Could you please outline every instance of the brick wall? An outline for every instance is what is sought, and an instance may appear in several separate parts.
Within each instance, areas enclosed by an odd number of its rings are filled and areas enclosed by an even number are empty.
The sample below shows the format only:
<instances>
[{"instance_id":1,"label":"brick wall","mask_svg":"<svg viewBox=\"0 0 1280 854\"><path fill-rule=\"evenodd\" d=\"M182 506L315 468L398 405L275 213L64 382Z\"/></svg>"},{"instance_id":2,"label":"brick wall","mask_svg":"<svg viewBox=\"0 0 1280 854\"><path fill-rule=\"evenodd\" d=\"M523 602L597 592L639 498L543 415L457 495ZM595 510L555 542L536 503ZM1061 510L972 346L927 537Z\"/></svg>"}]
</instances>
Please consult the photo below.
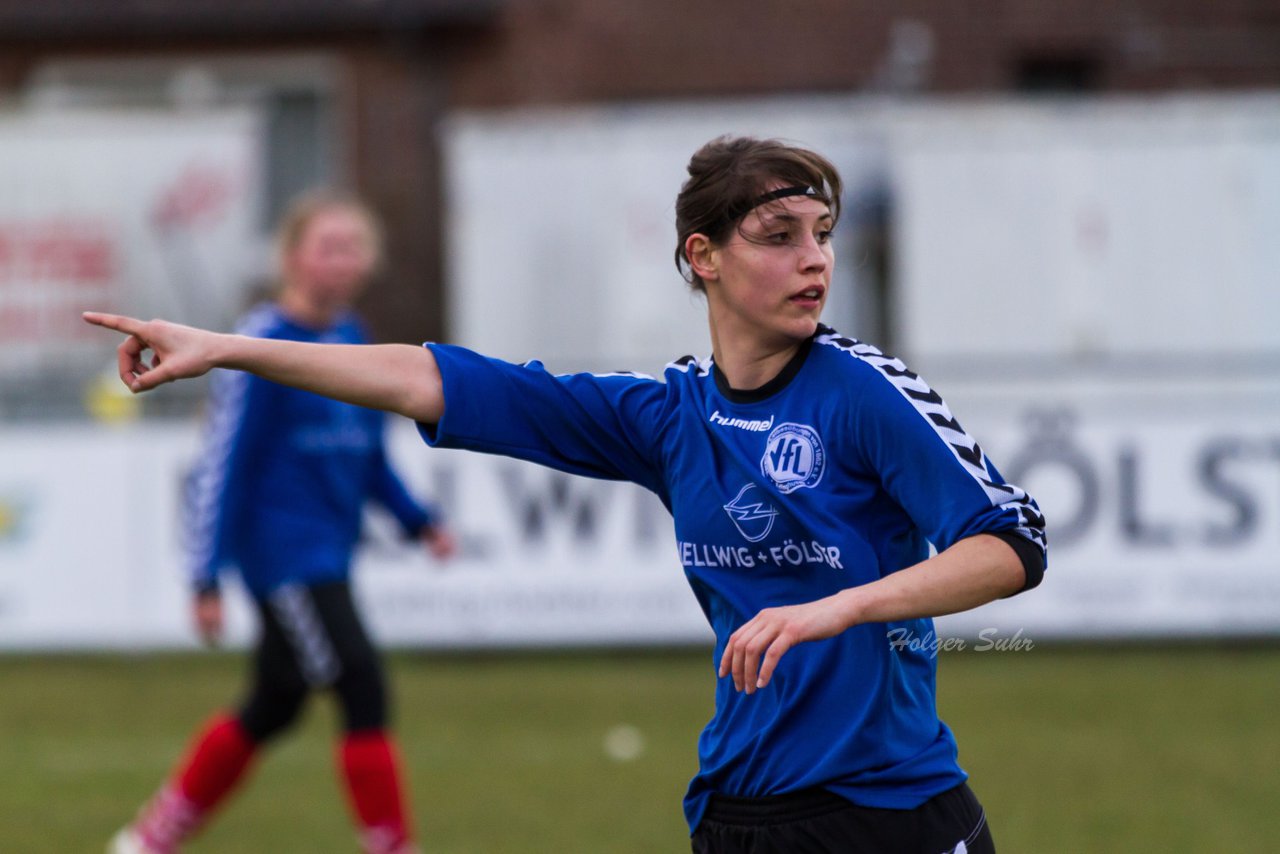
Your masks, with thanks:
<instances>
[{"instance_id":1,"label":"brick wall","mask_svg":"<svg viewBox=\"0 0 1280 854\"><path fill-rule=\"evenodd\" d=\"M1280 2L1269 0L851 0L646 0L509 0L494 29L457 53L451 64L451 103L470 106L855 89L915 89L931 92L999 92L1076 79L1084 89L1142 91L1167 88L1263 87L1280 85Z\"/></svg>"}]
</instances>

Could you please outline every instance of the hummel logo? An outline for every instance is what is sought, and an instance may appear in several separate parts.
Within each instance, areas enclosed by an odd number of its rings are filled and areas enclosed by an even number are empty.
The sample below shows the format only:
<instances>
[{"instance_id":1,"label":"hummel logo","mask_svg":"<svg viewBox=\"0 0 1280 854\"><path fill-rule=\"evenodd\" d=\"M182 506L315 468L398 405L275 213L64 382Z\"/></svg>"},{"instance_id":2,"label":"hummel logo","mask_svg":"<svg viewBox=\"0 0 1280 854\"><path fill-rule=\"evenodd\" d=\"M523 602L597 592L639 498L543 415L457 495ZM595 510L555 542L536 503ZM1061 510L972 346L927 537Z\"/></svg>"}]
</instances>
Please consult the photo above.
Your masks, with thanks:
<instances>
[{"instance_id":1,"label":"hummel logo","mask_svg":"<svg viewBox=\"0 0 1280 854\"><path fill-rule=\"evenodd\" d=\"M716 409L709 418L709 422L721 426L733 427L756 432L765 432L772 428L774 419L772 415L768 420L751 420L735 418L727 418L723 416Z\"/></svg>"}]
</instances>

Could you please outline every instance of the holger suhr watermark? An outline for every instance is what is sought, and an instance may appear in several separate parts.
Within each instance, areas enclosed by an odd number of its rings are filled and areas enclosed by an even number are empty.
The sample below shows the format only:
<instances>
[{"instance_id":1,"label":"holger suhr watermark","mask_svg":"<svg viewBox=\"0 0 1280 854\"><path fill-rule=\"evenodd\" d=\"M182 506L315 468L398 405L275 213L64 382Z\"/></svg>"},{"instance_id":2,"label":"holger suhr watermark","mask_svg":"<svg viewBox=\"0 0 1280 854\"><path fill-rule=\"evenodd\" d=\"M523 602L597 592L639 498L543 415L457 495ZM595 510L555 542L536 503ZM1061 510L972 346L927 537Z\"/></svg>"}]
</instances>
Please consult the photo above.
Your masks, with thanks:
<instances>
[{"instance_id":1,"label":"holger suhr watermark","mask_svg":"<svg viewBox=\"0 0 1280 854\"><path fill-rule=\"evenodd\" d=\"M1012 634L1002 634L998 627L987 627L978 632L976 639L972 641L958 637L939 637L931 630L923 635L917 635L905 627L895 627L886 633L889 644L894 651L928 652L931 657L936 657L939 651L959 651L971 649L975 652L1012 652L1029 651L1034 648L1034 641L1023 634L1023 629L1019 628Z\"/></svg>"}]
</instances>

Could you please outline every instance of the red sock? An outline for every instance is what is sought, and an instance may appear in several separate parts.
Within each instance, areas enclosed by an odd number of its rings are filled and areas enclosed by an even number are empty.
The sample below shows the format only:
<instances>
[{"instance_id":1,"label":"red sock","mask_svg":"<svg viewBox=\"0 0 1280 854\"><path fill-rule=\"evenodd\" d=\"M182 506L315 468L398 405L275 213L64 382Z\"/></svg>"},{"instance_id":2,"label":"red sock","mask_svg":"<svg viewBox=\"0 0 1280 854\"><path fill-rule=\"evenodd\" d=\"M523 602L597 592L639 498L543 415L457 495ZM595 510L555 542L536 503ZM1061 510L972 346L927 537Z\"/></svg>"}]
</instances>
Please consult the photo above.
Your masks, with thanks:
<instances>
[{"instance_id":1,"label":"red sock","mask_svg":"<svg viewBox=\"0 0 1280 854\"><path fill-rule=\"evenodd\" d=\"M135 831L146 841L150 851L167 852L176 851L178 844L195 832L209 813L231 790L241 777L257 749L235 719L223 714L213 718L193 741L188 752L169 780L143 809L135 825Z\"/></svg>"},{"instance_id":2,"label":"red sock","mask_svg":"<svg viewBox=\"0 0 1280 854\"><path fill-rule=\"evenodd\" d=\"M384 731L374 730L347 734L339 747L339 762L351 804L361 828L361 835L366 852L377 854L399 850L407 846L411 834L403 802L397 757L393 745Z\"/></svg>"},{"instance_id":3,"label":"red sock","mask_svg":"<svg viewBox=\"0 0 1280 854\"><path fill-rule=\"evenodd\" d=\"M176 787L200 812L207 812L217 806L242 777L256 751L256 746L235 717L219 715L212 719L194 742L176 775Z\"/></svg>"}]
</instances>

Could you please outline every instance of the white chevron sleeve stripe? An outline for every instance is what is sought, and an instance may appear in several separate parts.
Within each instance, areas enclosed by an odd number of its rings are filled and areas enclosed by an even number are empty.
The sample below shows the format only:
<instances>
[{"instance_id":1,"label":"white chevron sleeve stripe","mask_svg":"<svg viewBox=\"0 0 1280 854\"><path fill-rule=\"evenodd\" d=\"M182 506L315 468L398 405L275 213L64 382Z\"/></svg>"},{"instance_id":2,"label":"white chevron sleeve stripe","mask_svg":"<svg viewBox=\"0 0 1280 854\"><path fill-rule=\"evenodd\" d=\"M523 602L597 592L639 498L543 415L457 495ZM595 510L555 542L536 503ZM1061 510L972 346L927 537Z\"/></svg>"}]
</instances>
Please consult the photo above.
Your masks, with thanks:
<instances>
[{"instance_id":1,"label":"white chevron sleeve stripe","mask_svg":"<svg viewBox=\"0 0 1280 854\"><path fill-rule=\"evenodd\" d=\"M1043 519L1035 502L1025 491L1015 485L995 482L984 453L976 441L965 432L940 396L921 378L898 359L887 356L874 346L842 336L828 329L816 339L817 343L835 347L877 369L929 424L963 468L982 488L993 506L1015 512L1020 522L1016 529L1019 534L1035 543L1043 552L1046 547Z\"/></svg>"},{"instance_id":2,"label":"white chevron sleeve stripe","mask_svg":"<svg viewBox=\"0 0 1280 854\"><path fill-rule=\"evenodd\" d=\"M211 377L210 408L202 433L201 449L188 485L185 540L190 577L194 580L207 568L216 550L221 516L225 509L224 495L230 473L229 464L238 432L246 413L249 375L238 371L218 371ZM274 321L274 312L264 307L249 313L235 331L239 334L259 336L268 330Z\"/></svg>"}]
</instances>

